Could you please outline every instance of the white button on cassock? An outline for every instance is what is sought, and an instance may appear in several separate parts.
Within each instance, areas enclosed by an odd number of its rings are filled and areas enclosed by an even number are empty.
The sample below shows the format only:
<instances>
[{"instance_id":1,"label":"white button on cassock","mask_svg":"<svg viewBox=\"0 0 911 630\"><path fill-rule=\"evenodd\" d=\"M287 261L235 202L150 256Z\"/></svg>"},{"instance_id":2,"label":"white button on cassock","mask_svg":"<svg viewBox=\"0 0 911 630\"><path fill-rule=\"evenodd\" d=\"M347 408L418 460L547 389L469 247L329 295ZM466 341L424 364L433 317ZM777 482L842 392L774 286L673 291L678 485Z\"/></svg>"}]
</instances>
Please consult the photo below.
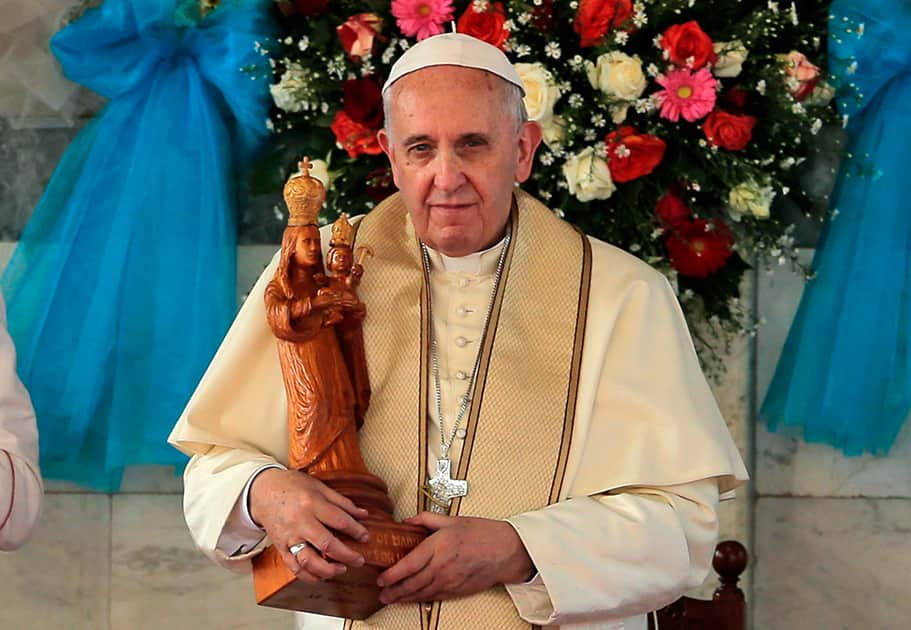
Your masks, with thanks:
<instances>
[{"instance_id":1,"label":"white button on cassock","mask_svg":"<svg viewBox=\"0 0 911 630\"><path fill-rule=\"evenodd\" d=\"M461 348L466 346L469 343L467 339L461 336L458 336L454 341L455 345Z\"/></svg>"},{"instance_id":2,"label":"white button on cassock","mask_svg":"<svg viewBox=\"0 0 911 630\"><path fill-rule=\"evenodd\" d=\"M465 371L460 370L456 372L456 378L463 381L468 380L469 376Z\"/></svg>"},{"instance_id":3,"label":"white button on cassock","mask_svg":"<svg viewBox=\"0 0 911 630\"><path fill-rule=\"evenodd\" d=\"M468 312L469 312L467 308L463 306L459 306L456 311L457 315L464 317Z\"/></svg>"},{"instance_id":4,"label":"white button on cassock","mask_svg":"<svg viewBox=\"0 0 911 630\"><path fill-rule=\"evenodd\" d=\"M462 428L460 428L456 431L456 435L459 439L463 439L466 437L467 433L466 429Z\"/></svg>"},{"instance_id":5,"label":"white button on cassock","mask_svg":"<svg viewBox=\"0 0 911 630\"><path fill-rule=\"evenodd\" d=\"M468 286L470 282L469 279L465 278L460 278L458 283L459 287L464 288Z\"/></svg>"}]
</instances>

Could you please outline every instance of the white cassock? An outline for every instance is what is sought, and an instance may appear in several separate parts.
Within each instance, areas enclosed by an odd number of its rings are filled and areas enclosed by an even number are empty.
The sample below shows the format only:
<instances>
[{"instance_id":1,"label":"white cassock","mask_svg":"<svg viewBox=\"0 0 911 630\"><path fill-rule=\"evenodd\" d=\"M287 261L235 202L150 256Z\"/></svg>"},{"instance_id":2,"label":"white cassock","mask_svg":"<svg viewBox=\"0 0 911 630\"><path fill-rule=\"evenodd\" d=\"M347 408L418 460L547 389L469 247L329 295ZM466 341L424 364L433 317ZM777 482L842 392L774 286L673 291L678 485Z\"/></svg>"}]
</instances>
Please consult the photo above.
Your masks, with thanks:
<instances>
[{"instance_id":1,"label":"white cassock","mask_svg":"<svg viewBox=\"0 0 911 630\"><path fill-rule=\"evenodd\" d=\"M520 616L531 624L577 630L617 629L646 630L646 612L662 607L702 582L708 573L718 534L719 489L725 492L748 476L726 429L721 422L708 458L681 434L679 467L667 478L667 466L654 466L654 477L609 491L560 501L548 507L507 518L521 538L539 573L530 583L505 585ZM602 427L598 414L622 415L624 405L631 409L642 402L615 380L602 378L608 363L622 361L630 383L640 378L666 379L669 399L686 390L681 416L691 415L694 407L705 406L707 415L719 413L699 368L680 371L679 364L698 365L673 291L660 274L622 252L593 239L592 280L577 410L567 470L569 492L589 474L582 462L603 446L605 459L619 461L617 444L637 437L633 428L628 436L614 427ZM203 456L194 455L186 470L185 510L187 522L198 547L216 562L235 571L250 571L249 559L263 543L263 533L250 519L245 506L248 482L262 466L276 465L276 460L260 453L215 447ZM500 246L456 260L432 252L431 297L434 332L439 343L442 404L447 439L452 429L458 398L466 391L491 294ZM260 311L264 287L273 274L275 261L262 275L209 370L213 377L220 372L215 363L231 360L233 340L242 336L247 307ZM435 469L440 452L440 428L431 388L428 439L428 475ZM341 630L343 620L299 613L298 626L307 630ZM621 318L613 316L623 301L648 310ZM458 431L450 453L455 471L464 433ZM618 282L630 284L625 294L599 289ZM180 422L170 440L179 444L182 428ZM615 330L638 322L643 329ZM642 343L650 345L638 357L634 351ZM651 360L657 352L667 365ZM533 422L516 430L534 430ZM226 506L224 496L237 498Z\"/></svg>"},{"instance_id":2,"label":"white cassock","mask_svg":"<svg viewBox=\"0 0 911 630\"><path fill-rule=\"evenodd\" d=\"M21 546L28 538L36 525L41 512L43 496L43 485L38 465L38 437L35 414L28 394L16 373L16 357L14 345L7 331L5 305L0 295L0 550L12 550Z\"/></svg>"}]
</instances>

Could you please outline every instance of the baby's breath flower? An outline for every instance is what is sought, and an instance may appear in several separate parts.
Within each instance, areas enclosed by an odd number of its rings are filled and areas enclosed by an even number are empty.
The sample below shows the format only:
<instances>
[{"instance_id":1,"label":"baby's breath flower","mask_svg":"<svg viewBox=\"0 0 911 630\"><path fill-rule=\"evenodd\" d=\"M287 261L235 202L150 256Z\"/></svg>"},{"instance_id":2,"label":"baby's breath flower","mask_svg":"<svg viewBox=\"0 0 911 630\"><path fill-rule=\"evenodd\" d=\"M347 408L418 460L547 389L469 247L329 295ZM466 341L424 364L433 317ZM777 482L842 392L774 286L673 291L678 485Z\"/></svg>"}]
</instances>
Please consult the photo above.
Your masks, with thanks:
<instances>
[{"instance_id":1,"label":"baby's breath flower","mask_svg":"<svg viewBox=\"0 0 911 630\"><path fill-rule=\"evenodd\" d=\"M393 58L396 54L395 46L395 42L392 42L385 50L382 55L381 58L382 63L387 65L391 63Z\"/></svg>"}]
</instances>

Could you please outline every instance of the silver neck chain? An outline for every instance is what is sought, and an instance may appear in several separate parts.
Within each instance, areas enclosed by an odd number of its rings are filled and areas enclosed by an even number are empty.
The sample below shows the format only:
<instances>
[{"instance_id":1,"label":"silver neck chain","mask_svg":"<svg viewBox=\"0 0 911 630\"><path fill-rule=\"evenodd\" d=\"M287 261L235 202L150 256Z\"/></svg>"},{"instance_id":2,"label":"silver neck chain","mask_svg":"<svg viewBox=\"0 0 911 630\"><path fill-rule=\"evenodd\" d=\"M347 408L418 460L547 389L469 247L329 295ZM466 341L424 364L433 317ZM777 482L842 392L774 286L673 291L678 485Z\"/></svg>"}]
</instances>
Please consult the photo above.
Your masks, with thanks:
<instances>
[{"instance_id":1,"label":"silver neck chain","mask_svg":"<svg viewBox=\"0 0 911 630\"><path fill-rule=\"evenodd\" d=\"M501 277L507 252L511 238L511 230L508 226L501 250L494 277L494 283L483 325L483 332L477 351L467 390L462 397L455 421L449 434L448 442L446 438L442 408L438 344L433 330L432 311L430 296L430 275L431 269L428 249L425 244L421 242L422 257L428 289L428 320L430 324L430 356L432 375L434 380L436 409L440 425L440 435L441 459L447 459L449 451L470 405L476 380L479 370L482 351L488 332L488 326Z\"/></svg>"}]
</instances>

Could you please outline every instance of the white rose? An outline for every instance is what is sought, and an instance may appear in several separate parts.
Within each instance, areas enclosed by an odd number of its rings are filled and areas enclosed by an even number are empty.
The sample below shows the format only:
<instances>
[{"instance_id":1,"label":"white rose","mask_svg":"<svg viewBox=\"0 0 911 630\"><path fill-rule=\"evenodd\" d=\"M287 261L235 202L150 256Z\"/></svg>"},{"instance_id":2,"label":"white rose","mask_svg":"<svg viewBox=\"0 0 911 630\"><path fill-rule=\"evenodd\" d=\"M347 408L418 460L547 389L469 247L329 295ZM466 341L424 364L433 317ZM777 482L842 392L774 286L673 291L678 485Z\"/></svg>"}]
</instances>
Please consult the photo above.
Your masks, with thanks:
<instances>
[{"instance_id":1,"label":"white rose","mask_svg":"<svg viewBox=\"0 0 911 630\"><path fill-rule=\"evenodd\" d=\"M820 81L811 93L803 102L804 105L812 107L822 107L827 105L831 101L835 94L835 88L826 82L824 81Z\"/></svg>"},{"instance_id":2,"label":"white rose","mask_svg":"<svg viewBox=\"0 0 911 630\"><path fill-rule=\"evenodd\" d=\"M306 97L310 93L311 89L309 82L308 72L298 64L291 64L281 77L279 83L270 86L270 92L277 107L287 112L300 112L307 108Z\"/></svg>"},{"instance_id":3,"label":"white rose","mask_svg":"<svg viewBox=\"0 0 911 630\"><path fill-rule=\"evenodd\" d=\"M564 164L562 169L568 185L569 192L577 197L581 201L586 202L598 199L608 199L616 189L611 177L609 169L606 161L595 156L593 147L589 147L569 158Z\"/></svg>"},{"instance_id":4,"label":"white rose","mask_svg":"<svg viewBox=\"0 0 911 630\"><path fill-rule=\"evenodd\" d=\"M565 139L565 124L563 120L560 116L553 116L548 120L541 124L542 128L544 143L550 148L560 147Z\"/></svg>"},{"instance_id":5,"label":"white rose","mask_svg":"<svg viewBox=\"0 0 911 630\"><path fill-rule=\"evenodd\" d=\"M514 66L525 87L525 95L524 100L529 119L538 122L543 125L551 119L555 103L560 98L560 92L552 75L541 63L519 63Z\"/></svg>"},{"instance_id":6,"label":"white rose","mask_svg":"<svg viewBox=\"0 0 911 630\"><path fill-rule=\"evenodd\" d=\"M622 124L625 120L628 112L629 106L627 105L613 105L609 107L609 109L611 114L612 122L617 125Z\"/></svg>"},{"instance_id":7,"label":"white rose","mask_svg":"<svg viewBox=\"0 0 911 630\"><path fill-rule=\"evenodd\" d=\"M328 169L328 165L324 160L316 159L311 162L310 176L319 180L327 190L330 188L332 177L331 177Z\"/></svg>"},{"instance_id":8,"label":"white rose","mask_svg":"<svg viewBox=\"0 0 911 630\"><path fill-rule=\"evenodd\" d=\"M717 60L713 70L716 77L725 78L730 78L738 76L742 70L742 66L748 55L748 51L744 45L740 40L733 40L729 42L717 42L713 44L713 49L717 56Z\"/></svg>"},{"instance_id":9,"label":"white rose","mask_svg":"<svg viewBox=\"0 0 911 630\"><path fill-rule=\"evenodd\" d=\"M736 186L729 191L729 208L733 216L738 219L740 215L750 214L761 219L769 218L771 204L775 196L775 192L770 186L761 186L751 179Z\"/></svg>"},{"instance_id":10,"label":"white rose","mask_svg":"<svg viewBox=\"0 0 911 630\"><path fill-rule=\"evenodd\" d=\"M589 61L585 62L586 73L593 88L598 89L608 97L621 100L632 100L638 98L647 87L647 80L643 72L641 62L638 56L630 56L617 50L599 56L594 65Z\"/></svg>"}]
</instances>

